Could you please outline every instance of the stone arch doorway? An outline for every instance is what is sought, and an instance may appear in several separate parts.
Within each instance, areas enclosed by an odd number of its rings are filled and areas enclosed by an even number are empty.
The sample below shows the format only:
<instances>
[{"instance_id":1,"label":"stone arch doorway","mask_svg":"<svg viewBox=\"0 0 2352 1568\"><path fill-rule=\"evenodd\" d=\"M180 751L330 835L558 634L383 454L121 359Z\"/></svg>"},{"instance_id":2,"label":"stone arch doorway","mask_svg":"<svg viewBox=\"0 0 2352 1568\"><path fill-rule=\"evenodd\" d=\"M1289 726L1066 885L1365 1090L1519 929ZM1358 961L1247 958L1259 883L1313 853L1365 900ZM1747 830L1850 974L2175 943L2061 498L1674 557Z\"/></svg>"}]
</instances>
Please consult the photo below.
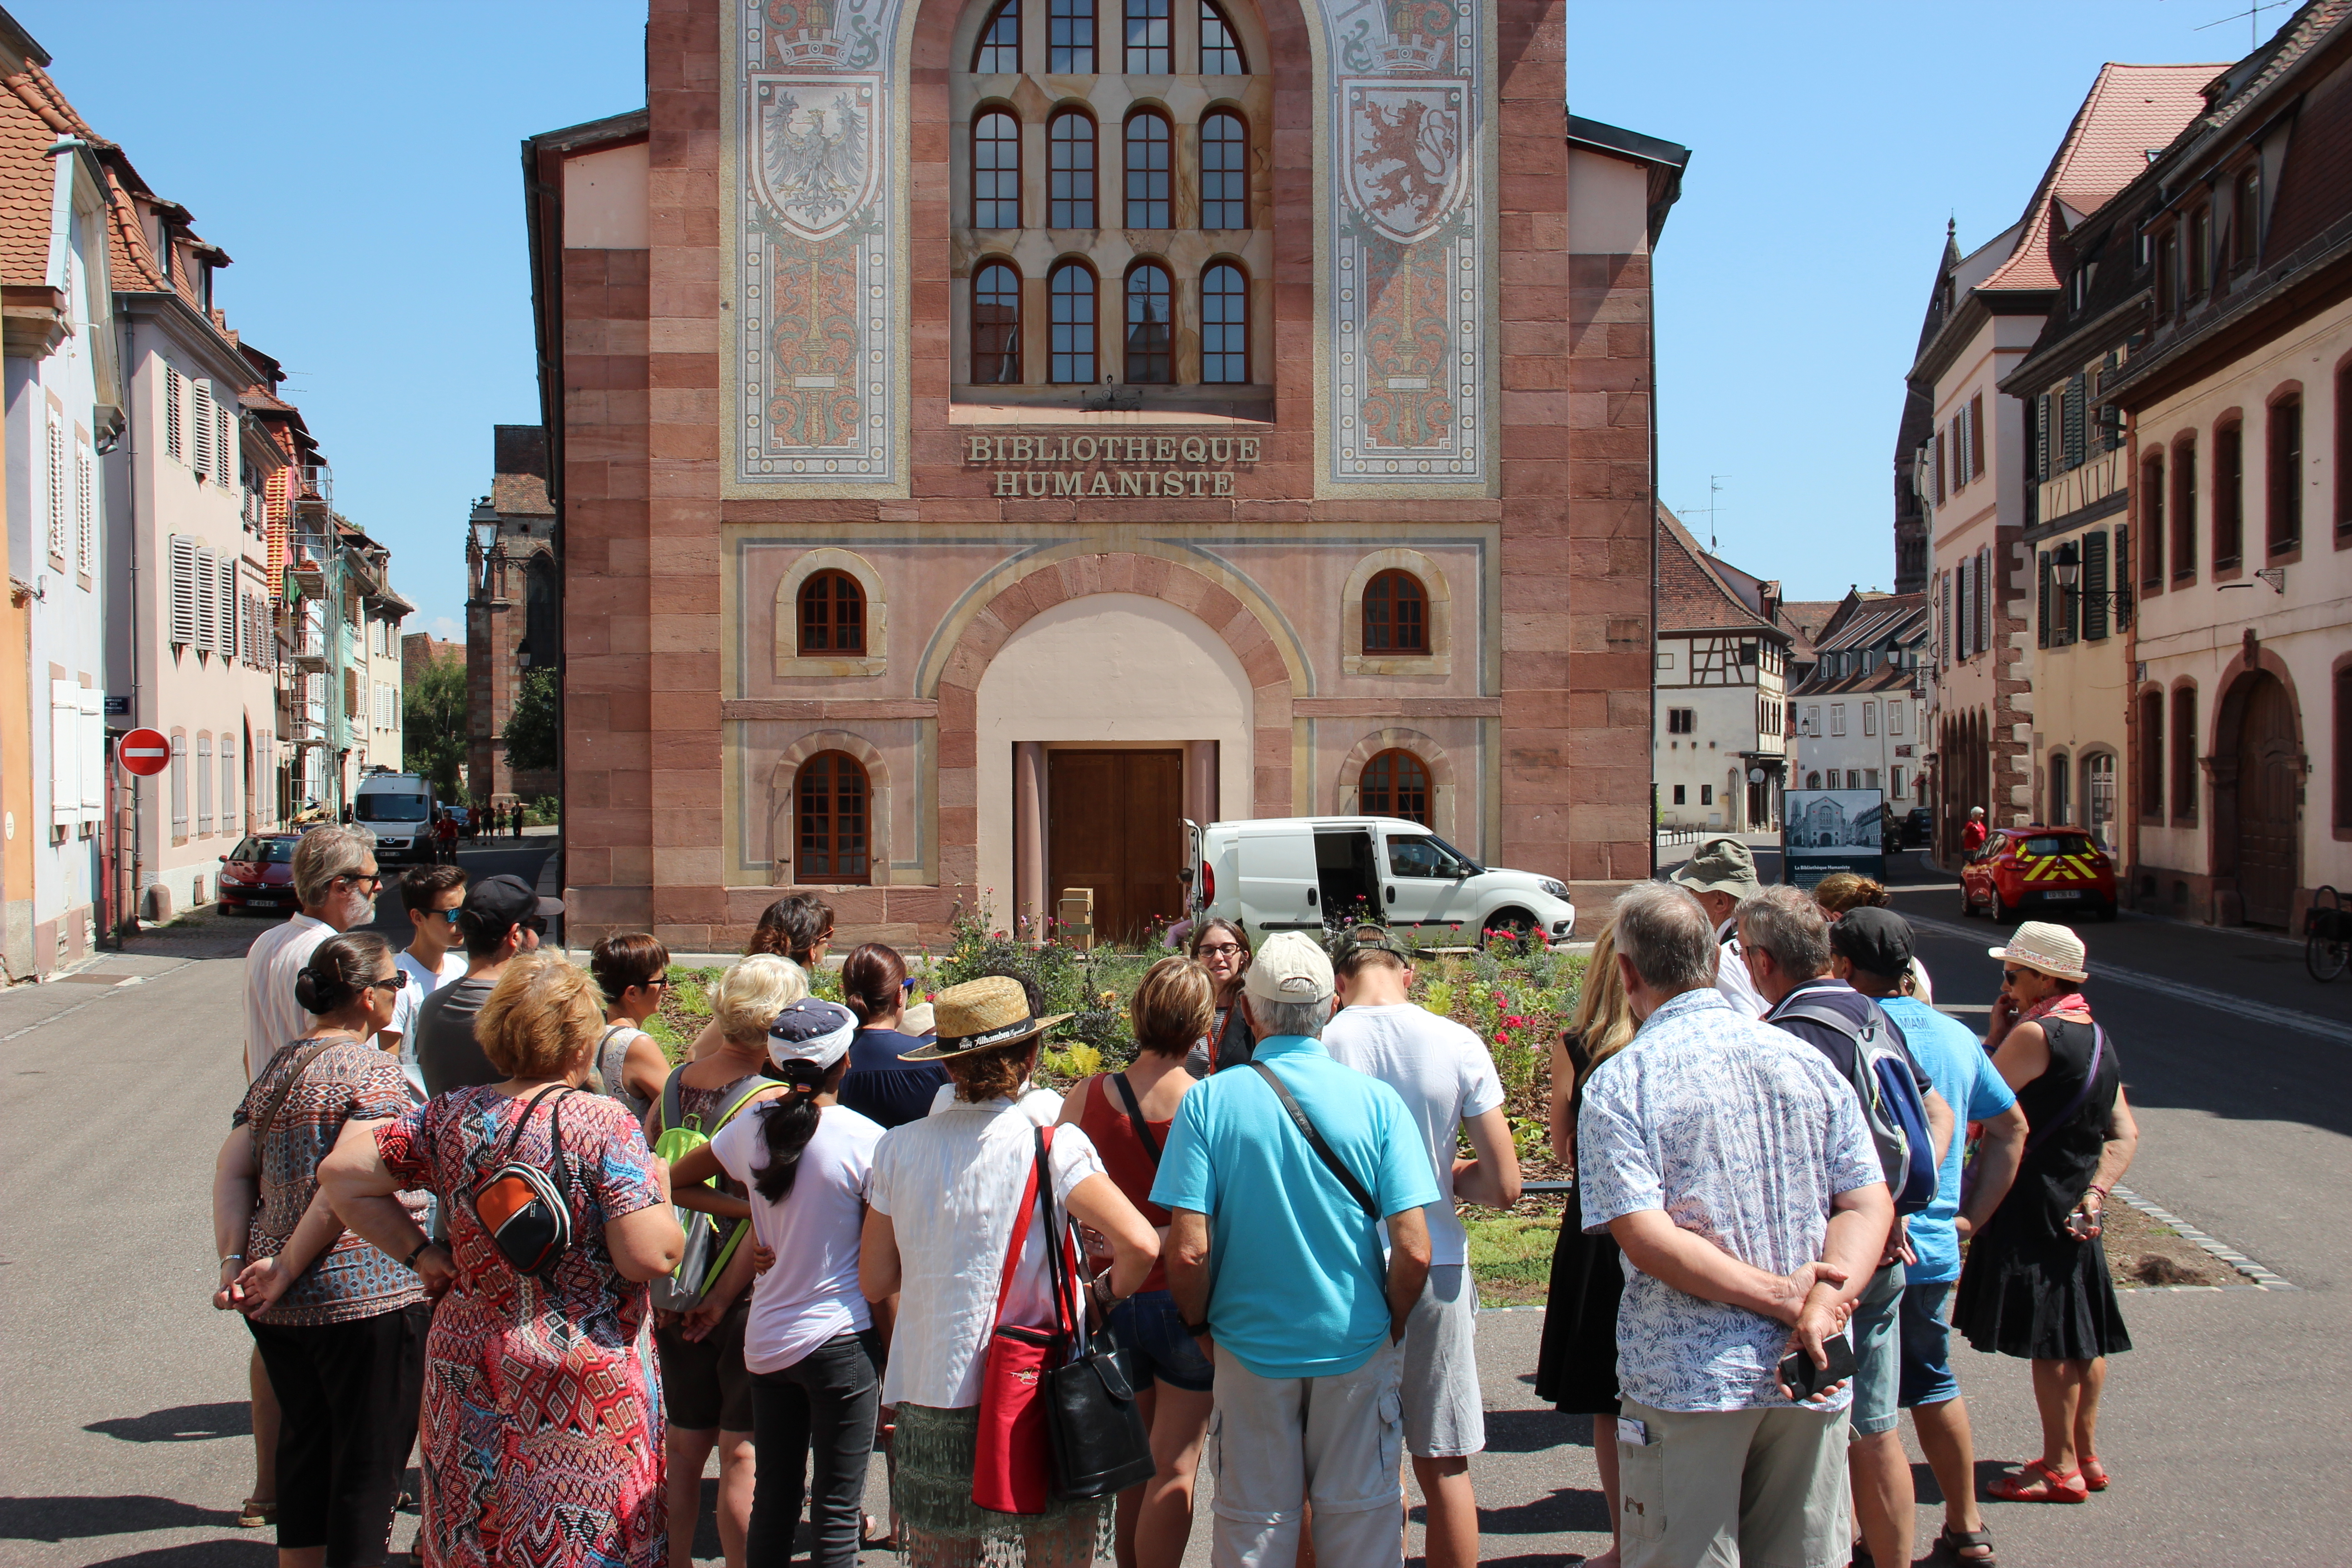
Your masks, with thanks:
<instances>
[{"instance_id":1,"label":"stone arch doorway","mask_svg":"<svg viewBox=\"0 0 2352 1568\"><path fill-rule=\"evenodd\" d=\"M2296 703L2285 682L2266 668L2244 671L2228 689L2218 714L2215 748L2210 762L2214 821L2215 879L2233 880L2239 903L2238 916L2244 923L2284 927L2290 923L2299 881L2299 823L2303 765Z\"/></svg>"}]
</instances>

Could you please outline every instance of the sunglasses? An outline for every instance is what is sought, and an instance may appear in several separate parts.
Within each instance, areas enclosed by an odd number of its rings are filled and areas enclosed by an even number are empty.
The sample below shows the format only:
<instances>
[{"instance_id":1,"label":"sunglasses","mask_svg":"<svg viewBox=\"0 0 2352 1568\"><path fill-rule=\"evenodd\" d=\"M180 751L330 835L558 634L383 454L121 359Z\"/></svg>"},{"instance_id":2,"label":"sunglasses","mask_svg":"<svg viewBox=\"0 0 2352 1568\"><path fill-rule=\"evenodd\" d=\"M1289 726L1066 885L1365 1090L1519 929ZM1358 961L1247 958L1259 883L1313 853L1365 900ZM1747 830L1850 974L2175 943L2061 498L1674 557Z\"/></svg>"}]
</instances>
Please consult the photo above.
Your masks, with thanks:
<instances>
[{"instance_id":1,"label":"sunglasses","mask_svg":"<svg viewBox=\"0 0 2352 1568\"><path fill-rule=\"evenodd\" d=\"M373 979L364 984L370 987L397 992L404 988L411 981L412 977L406 971L396 969L388 975Z\"/></svg>"},{"instance_id":2,"label":"sunglasses","mask_svg":"<svg viewBox=\"0 0 2352 1568\"><path fill-rule=\"evenodd\" d=\"M381 874L366 875L355 873L347 873L338 877L335 880L351 882L355 886L365 885L372 890L380 890L385 879Z\"/></svg>"},{"instance_id":3,"label":"sunglasses","mask_svg":"<svg viewBox=\"0 0 2352 1568\"><path fill-rule=\"evenodd\" d=\"M517 923L535 935L544 936L549 930L550 922L546 918L534 916L524 919Z\"/></svg>"},{"instance_id":4,"label":"sunglasses","mask_svg":"<svg viewBox=\"0 0 2352 1568\"><path fill-rule=\"evenodd\" d=\"M656 990L667 988L671 984L669 976L667 972L642 983L640 988L650 992Z\"/></svg>"}]
</instances>

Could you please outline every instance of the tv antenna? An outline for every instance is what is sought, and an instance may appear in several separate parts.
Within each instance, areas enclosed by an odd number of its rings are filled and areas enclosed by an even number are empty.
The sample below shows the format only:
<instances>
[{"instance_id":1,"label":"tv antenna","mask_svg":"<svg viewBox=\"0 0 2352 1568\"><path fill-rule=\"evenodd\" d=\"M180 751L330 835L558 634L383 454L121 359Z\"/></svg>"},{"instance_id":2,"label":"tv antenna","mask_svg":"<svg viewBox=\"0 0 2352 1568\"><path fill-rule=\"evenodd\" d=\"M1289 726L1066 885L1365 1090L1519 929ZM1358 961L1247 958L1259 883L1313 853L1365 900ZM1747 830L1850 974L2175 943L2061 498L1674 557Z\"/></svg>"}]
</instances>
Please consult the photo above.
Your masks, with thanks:
<instances>
[{"instance_id":1,"label":"tv antenna","mask_svg":"<svg viewBox=\"0 0 2352 1568\"><path fill-rule=\"evenodd\" d=\"M1710 475L1709 485L1709 505L1703 509L1691 509L1692 516L1703 511L1709 519L1709 552L1713 553L1720 552L1717 528L1717 514L1719 509L1717 499L1722 489L1721 479L1727 476Z\"/></svg>"},{"instance_id":2,"label":"tv antenna","mask_svg":"<svg viewBox=\"0 0 2352 1568\"><path fill-rule=\"evenodd\" d=\"M2205 30L2242 18L2249 20L2250 48L2259 47L2259 16L2264 10L2282 8L2293 4L2294 0L2249 0L2250 8L2246 11L2235 14L2199 26L2191 30Z\"/></svg>"}]
</instances>

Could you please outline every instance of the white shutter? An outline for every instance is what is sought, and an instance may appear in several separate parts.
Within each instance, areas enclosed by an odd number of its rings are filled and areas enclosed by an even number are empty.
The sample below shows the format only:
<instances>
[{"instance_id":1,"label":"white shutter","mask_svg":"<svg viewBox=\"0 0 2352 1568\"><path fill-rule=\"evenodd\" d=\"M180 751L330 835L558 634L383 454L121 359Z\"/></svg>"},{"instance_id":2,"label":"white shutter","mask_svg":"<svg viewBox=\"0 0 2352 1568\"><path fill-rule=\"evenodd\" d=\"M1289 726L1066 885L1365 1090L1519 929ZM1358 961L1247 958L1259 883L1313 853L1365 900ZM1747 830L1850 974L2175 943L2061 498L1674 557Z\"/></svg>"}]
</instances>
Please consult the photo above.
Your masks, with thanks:
<instances>
[{"instance_id":1,"label":"white shutter","mask_svg":"<svg viewBox=\"0 0 2352 1568\"><path fill-rule=\"evenodd\" d=\"M61 564L69 557L68 524L70 475L67 463L67 447L62 413L53 407L47 409L46 492L48 554Z\"/></svg>"},{"instance_id":2,"label":"white shutter","mask_svg":"<svg viewBox=\"0 0 2352 1568\"><path fill-rule=\"evenodd\" d=\"M83 823L94 824L103 820L106 784L104 694L100 689L85 688L79 689L80 706L81 812Z\"/></svg>"},{"instance_id":3,"label":"white shutter","mask_svg":"<svg viewBox=\"0 0 2352 1568\"><path fill-rule=\"evenodd\" d=\"M78 682L52 679L50 785L52 805L51 826L69 826L80 822L82 803L81 761L82 741L80 689Z\"/></svg>"},{"instance_id":4,"label":"white shutter","mask_svg":"<svg viewBox=\"0 0 2352 1568\"><path fill-rule=\"evenodd\" d=\"M217 472L215 477L225 489L235 482L238 467L236 444L234 439L232 416L227 406L224 405L217 406Z\"/></svg>"},{"instance_id":5,"label":"white shutter","mask_svg":"<svg viewBox=\"0 0 2352 1568\"><path fill-rule=\"evenodd\" d=\"M184 839L188 835L188 819L186 739L184 734L174 733L170 738L169 787L171 808L172 835L176 839Z\"/></svg>"},{"instance_id":6,"label":"white shutter","mask_svg":"<svg viewBox=\"0 0 2352 1568\"><path fill-rule=\"evenodd\" d=\"M241 620L239 615L236 554L221 555L217 562L219 583L216 600L220 619L215 640L215 652L225 662L236 657L240 648Z\"/></svg>"},{"instance_id":7,"label":"white shutter","mask_svg":"<svg viewBox=\"0 0 2352 1568\"><path fill-rule=\"evenodd\" d=\"M165 432L167 454L173 461L184 461L182 377L175 368L165 364L163 371L165 381Z\"/></svg>"},{"instance_id":8,"label":"white shutter","mask_svg":"<svg viewBox=\"0 0 2352 1568\"><path fill-rule=\"evenodd\" d=\"M196 584L195 545L190 538L177 534L169 537L170 642L178 647L195 647L199 627Z\"/></svg>"},{"instance_id":9,"label":"white shutter","mask_svg":"<svg viewBox=\"0 0 2352 1568\"><path fill-rule=\"evenodd\" d=\"M96 489L94 454L88 443L77 442L75 454L77 504L77 566L81 574L95 578L97 574Z\"/></svg>"},{"instance_id":10,"label":"white shutter","mask_svg":"<svg viewBox=\"0 0 2352 1568\"><path fill-rule=\"evenodd\" d=\"M220 827L225 834L241 837L242 822L237 811L238 790L237 745L234 737L224 735L219 742L220 797Z\"/></svg>"},{"instance_id":11,"label":"white shutter","mask_svg":"<svg viewBox=\"0 0 2352 1568\"><path fill-rule=\"evenodd\" d=\"M194 384L194 467L199 475L217 478L214 451L214 412L209 383L198 378Z\"/></svg>"},{"instance_id":12,"label":"white shutter","mask_svg":"<svg viewBox=\"0 0 2352 1568\"><path fill-rule=\"evenodd\" d=\"M210 836L214 831L213 773L213 743L210 736L199 736L196 741L195 756L196 823L195 833L197 837Z\"/></svg>"},{"instance_id":13,"label":"white shutter","mask_svg":"<svg viewBox=\"0 0 2352 1568\"><path fill-rule=\"evenodd\" d=\"M218 615L216 600L218 579L211 552L192 549L192 574L194 579L194 634L192 645L200 652L217 651L216 632Z\"/></svg>"}]
</instances>

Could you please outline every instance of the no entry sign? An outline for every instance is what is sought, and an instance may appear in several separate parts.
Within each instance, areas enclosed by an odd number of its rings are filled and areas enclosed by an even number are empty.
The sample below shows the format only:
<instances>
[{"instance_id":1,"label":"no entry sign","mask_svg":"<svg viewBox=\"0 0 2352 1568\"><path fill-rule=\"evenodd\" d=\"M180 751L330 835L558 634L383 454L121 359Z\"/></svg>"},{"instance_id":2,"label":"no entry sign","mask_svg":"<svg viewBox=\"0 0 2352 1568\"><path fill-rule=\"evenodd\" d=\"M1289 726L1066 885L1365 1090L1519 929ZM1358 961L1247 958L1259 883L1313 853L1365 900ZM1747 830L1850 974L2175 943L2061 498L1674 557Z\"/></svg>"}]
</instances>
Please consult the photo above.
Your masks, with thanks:
<instances>
[{"instance_id":1,"label":"no entry sign","mask_svg":"<svg viewBox=\"0 0 2352 1568\"><path fill-rule=\"evenodd\" d=\"M170 744L165 735L150 728L140 728L126 733L117 744L117 759L124 770L135 775L151 776L162 773L170 763Z\"/></svg>"}]
</instances>

